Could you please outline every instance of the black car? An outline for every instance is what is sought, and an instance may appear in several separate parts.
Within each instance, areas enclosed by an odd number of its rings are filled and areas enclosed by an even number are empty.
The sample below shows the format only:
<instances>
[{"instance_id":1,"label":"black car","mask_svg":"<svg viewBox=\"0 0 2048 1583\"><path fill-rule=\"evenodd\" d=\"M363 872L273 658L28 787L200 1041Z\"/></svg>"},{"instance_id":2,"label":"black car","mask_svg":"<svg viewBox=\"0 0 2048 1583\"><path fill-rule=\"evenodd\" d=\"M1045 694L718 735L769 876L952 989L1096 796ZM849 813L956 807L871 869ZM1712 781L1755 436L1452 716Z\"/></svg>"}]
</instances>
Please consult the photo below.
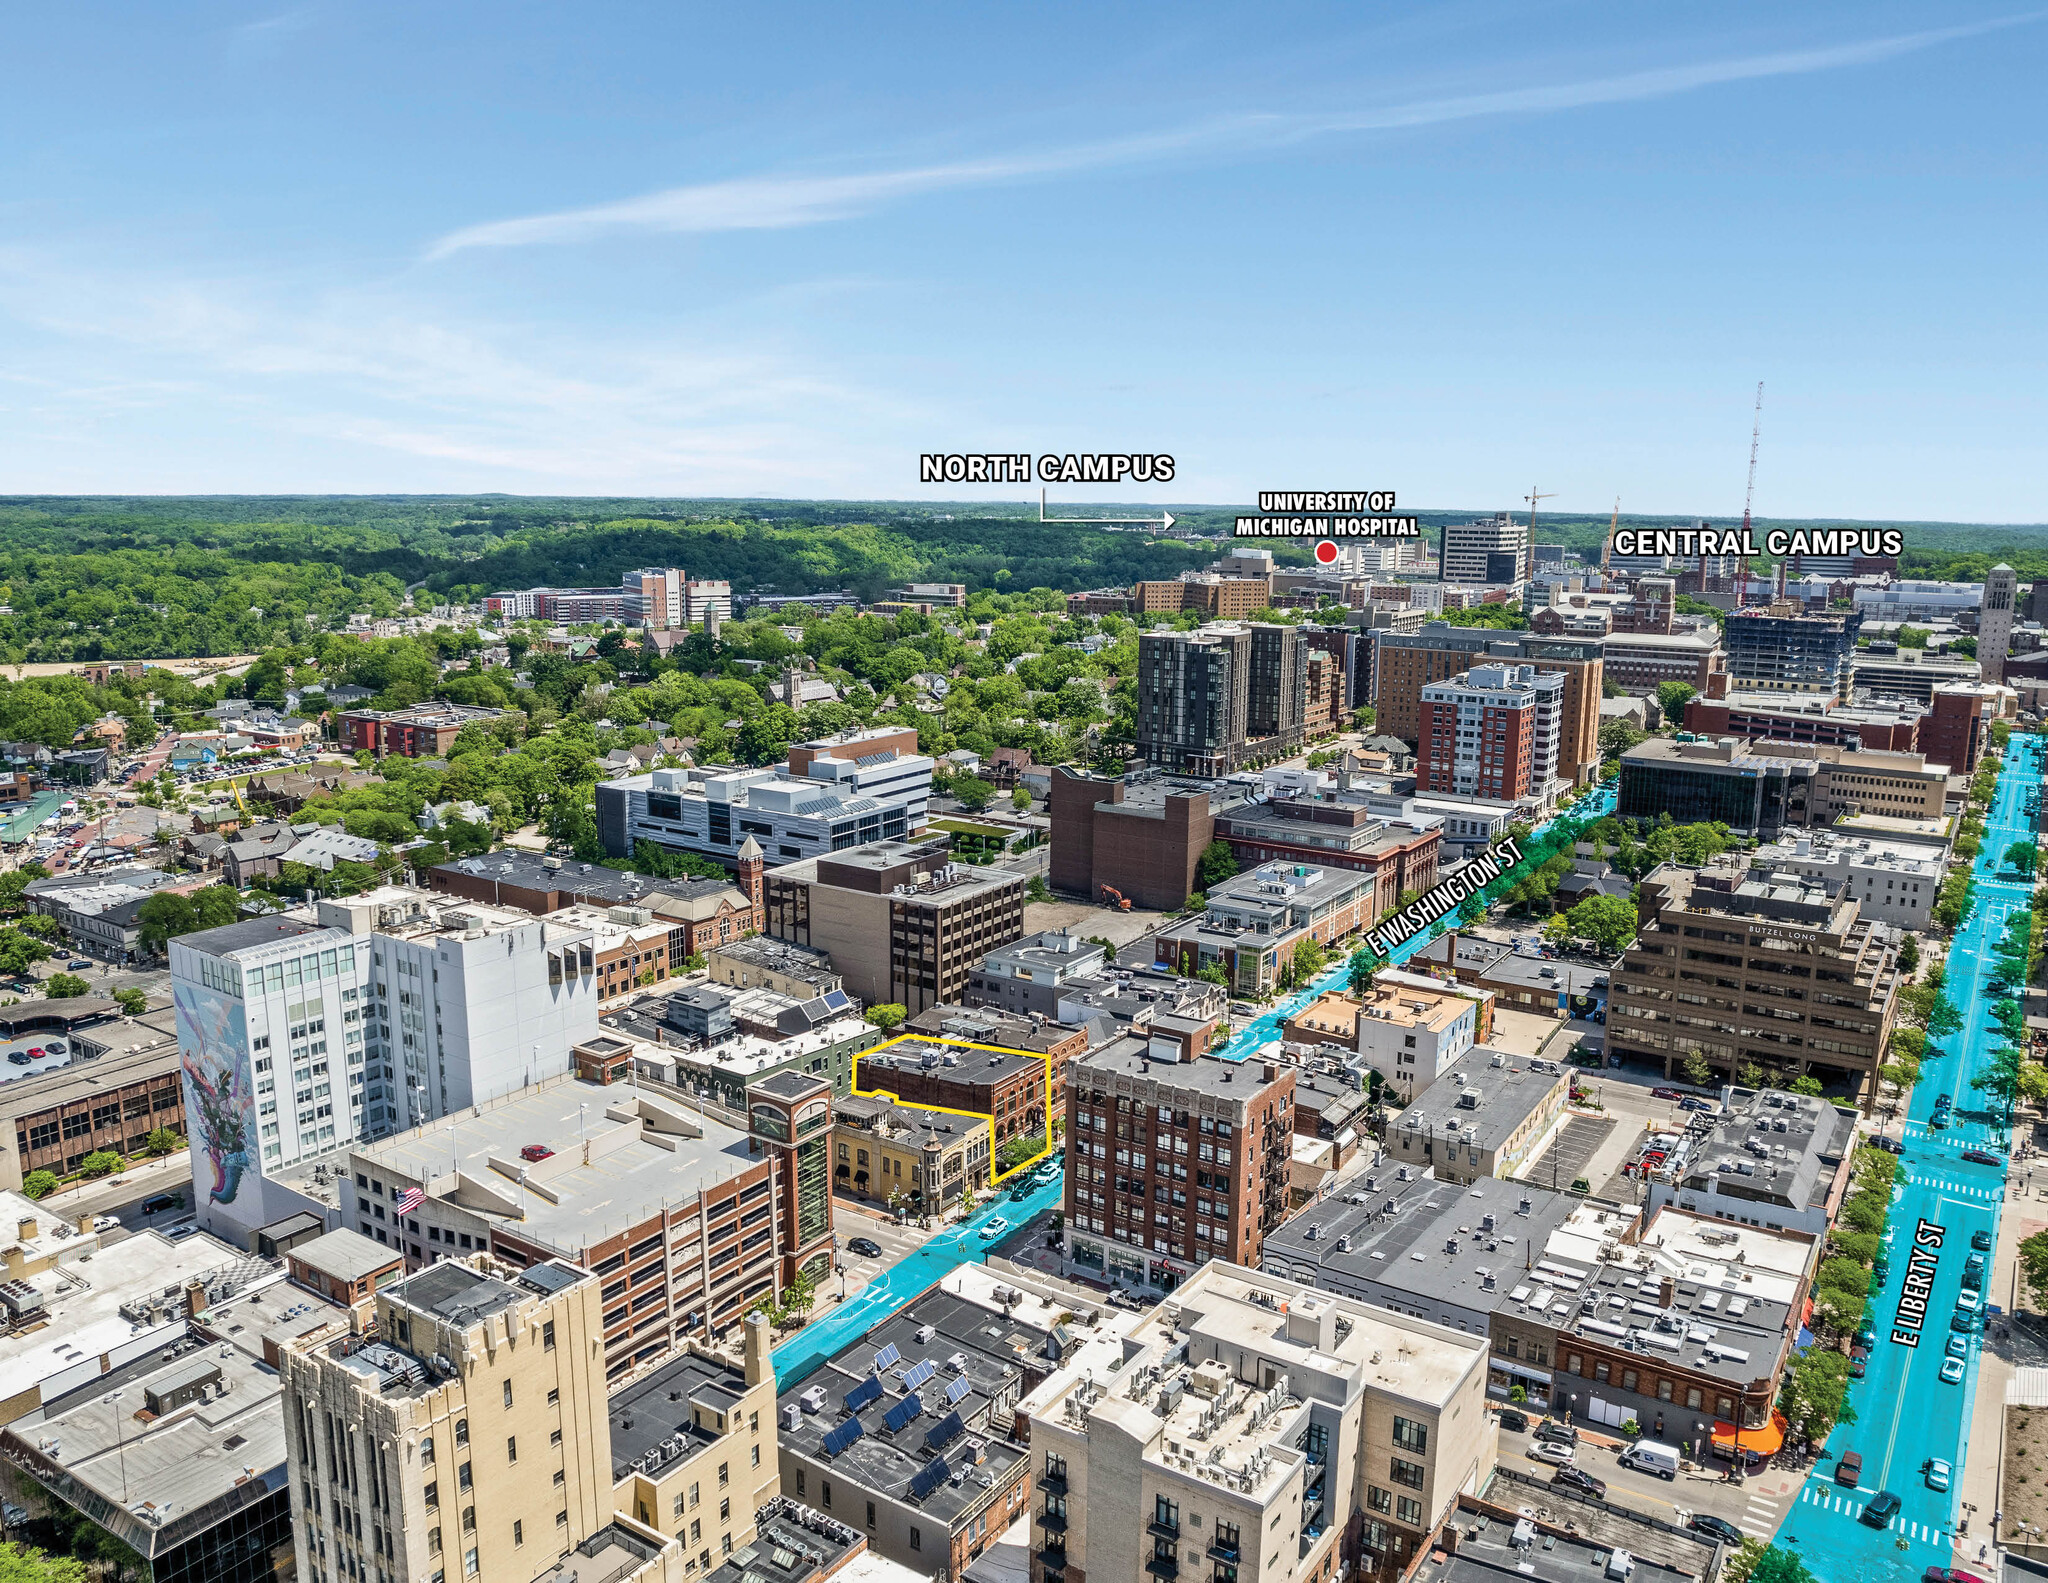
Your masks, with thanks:
<instances>
[{"instance_id":1,"label":"black car","mask_svg":"<svg viewBox=\"0 0 2048 1583\"><path fill-rule=\"evenodd\" d=\"M1859 1521L1876 1528L1886 1528L1899 1511L1901 1504L1900 1498L1893 1492L1881 1491L1868 1502L1859 1515Z\"/></svg>"},{"instance_id":2,"label":"black car","mask_svg":"<svg viewBox=\"0 0 2048 1583\"><path fill-rule=\"evenodd\" d=\"M864 1237L856 1237L849 1240L847 1247L849 1252L865 1257L881 1257L883 1251L880 1245L872 1239Z\"/></svg>"},{"instance_id":3,"label":"black car","mask_svg":"<svg viewBox=\"0 0 2048 1583\"><path fill-rule=\"evenodd\" d=\"M1722 1518L1709 1514L1696 1514L1689 1520L1688 1527L1694 1531L1702 1533L1724 1544L1739 1546L1745 1537L1739 1528Z\"/></svg>"},{"instance_id":4,"label":"black car","mask_svg":"<svg viewBox=\"0 0 2048 1583\"><path fill-rule=\"evenodd\" d=\"M1892 1154L1902 1156L1905 1151L1903 1144L1896 1140L1881 1136L1874 1136L1869 1141L1872 1146Z\"/></svg>"},{"instance_id":5,"label":"black car","mask_svg":"<svg viewBox=\"0 0 2048 1583\"><path fill-rule=\"evenodd\" d=\"M154 1214L162 1211L182 1207L183 1200L181 1196L167 1193L153 1196L143 1201L140 1207L144 1215Z\"/></svg>"},{"instance_id":6,"label":"black car","mask_svg":"<svg viewBox=\"0 0 2048 1583\"><path fill-rule=\"evenodd\" d=\"M1597 1498L1604 1497L1607 1487L1603 1481L1575 1467L1559 1467L1550 1480L1551 1486L1578 1489Z\"/></svg>"},{"instance_id":7,"label":"black car","mask_svg":"<svg viewBox=\"0 0 2048 1583\"><path fill-rule=\"evenodd\" d=\"M1575 1426L1566 1421L1546 1419L1536 1425L1534 1433L1537 1439L1556 1442L1561 1444L1576 1445L1579 1436Z\"/></svg>"},{"instance_id":8,"label":"black car","mask_svg":"<svg viewBox=\"0 0 2048 1583\"><path fill-rule=\"evenodd\" d=\"M1971 1242L1971 1248L1980 1251L1988 1251L1994 1246L1992 1234L1987 1231L1980 1230L1972 1235Z\"/></svg>"},{"instance_id":9,"label":"black car","mask_svg":"<svg viewBox=\"0 0 2048 1583\"><path fill-rule=\"evenodd\" d=\"M1499 1417L1499 1425L1501 1429L1519 1433L1526 1433L1530 1427L1528 1417L1521 1411L1510 1408L1501 1410Z\"/></svg>"}]
</instances>

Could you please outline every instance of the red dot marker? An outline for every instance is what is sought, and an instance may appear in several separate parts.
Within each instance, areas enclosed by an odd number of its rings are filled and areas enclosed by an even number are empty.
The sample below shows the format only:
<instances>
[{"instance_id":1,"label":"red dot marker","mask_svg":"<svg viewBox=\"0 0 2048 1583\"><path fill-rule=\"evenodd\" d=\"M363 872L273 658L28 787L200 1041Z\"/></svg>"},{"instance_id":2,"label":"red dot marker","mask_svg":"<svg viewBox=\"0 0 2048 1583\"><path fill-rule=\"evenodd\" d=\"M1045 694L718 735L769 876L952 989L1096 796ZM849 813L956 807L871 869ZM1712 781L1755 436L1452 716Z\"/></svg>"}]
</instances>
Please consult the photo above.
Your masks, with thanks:
<instances>
[{"instance_id":1,"label":"red dot marker","mask_svg":"<svg viewBox=\"0 0 2048 1583\"><path fill-rule=\"evenodd\" d=\"M1315 555L1318 562L1325 565L1333 564L1338 556L1338 547L1331 541L1325 540L1318 543L1315 550Z\"/></svg>"}]
</instances>

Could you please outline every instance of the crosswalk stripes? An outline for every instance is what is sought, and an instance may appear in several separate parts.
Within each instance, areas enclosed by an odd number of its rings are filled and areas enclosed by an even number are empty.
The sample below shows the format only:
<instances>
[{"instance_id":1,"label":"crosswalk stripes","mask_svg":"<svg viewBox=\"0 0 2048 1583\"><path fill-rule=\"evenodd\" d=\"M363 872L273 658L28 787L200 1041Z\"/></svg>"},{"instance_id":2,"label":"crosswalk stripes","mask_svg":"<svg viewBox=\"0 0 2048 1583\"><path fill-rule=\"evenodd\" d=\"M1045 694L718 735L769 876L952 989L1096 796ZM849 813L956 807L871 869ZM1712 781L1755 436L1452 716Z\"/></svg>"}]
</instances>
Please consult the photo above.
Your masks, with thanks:
<instances>
[{"instance_id":1,"label":"crosswalk stripes","mask_svg":"<svg viewBox=\"0 0 2048 1583\"><path fill-rule=\"evenodd\" d=\"M1869 1495L1844 1496L1830 1486L1809 1484L1800 1491L1800 1504L1815 1505L1826 1511L1846 1515L1860 1515ZM1947 1544L1949 1537L1946 1531L1929 1524L1895 1519L1887 1526L1892 1531L1929 1544Z\"/></svg>"}]
</instances>

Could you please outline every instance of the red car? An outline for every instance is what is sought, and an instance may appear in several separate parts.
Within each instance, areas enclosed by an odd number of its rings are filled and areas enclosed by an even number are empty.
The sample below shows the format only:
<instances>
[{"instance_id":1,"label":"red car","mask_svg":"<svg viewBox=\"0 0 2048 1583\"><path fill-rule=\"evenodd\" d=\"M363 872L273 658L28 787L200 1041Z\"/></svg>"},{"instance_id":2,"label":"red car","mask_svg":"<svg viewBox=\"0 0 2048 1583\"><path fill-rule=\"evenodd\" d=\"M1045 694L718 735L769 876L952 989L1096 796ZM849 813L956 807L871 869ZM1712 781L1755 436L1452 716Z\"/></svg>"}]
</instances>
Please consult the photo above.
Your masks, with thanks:
<instances>
[{"instance_id":1,"label":"red car","mask_svg":"<svg viewBox=\"0 0 2048 1583\"><path fill-rule=\"evenodd\" d=\"M41 1047L31 1047L27 1052L31 1059L40 1059L45 1058L48 1053L47 1050Z\"/></svg>"},{"instance_id":2,"label":"red car","mask_svg":"<svg viewBox=\"0 0 2048 1583\"><path fill-rule=\"evenodd\" d=\"M1684 1091L1673 1087L1657 1087L1652 1090L1652 1097L1666 1100L1675 1101L1685 1097Z\"/></svg>"},{"instance_id":3,"label":"red car","mask_svg":"<svg viewBox=\"0 0 2048 1583\"><path fill-rule=\"evenodd\" d=\"M1923 1573L1923 1583L1988 1583L1985 1579L1976 1574L1958 1569L1928 1566Z\"/></svg>"},{"instance_id":4,"label":"red car","mask_svg":"<svg viewBox=\"0 0 2048 1583\"><path fill-rule=\"evenodd\" d=\"M2007 1162L2001 1157L1988 1151L1979 1149L1970 1149L1961 1153L1961 1159L1967 1162L1990 1165L2003 1165Z\"/></svg>"},{"instance_id":5,"label":"red car","mask_svg":"<svg viewBox=\"0 0 2048 1583\"><path fill-rule=\"evenodd\" d=\"M537 1162L550 1157L555 1151L545 1145L531 1144L522 1148L520 1152L522 1159L528 1162Z\"/></svg>"}]
</instances>

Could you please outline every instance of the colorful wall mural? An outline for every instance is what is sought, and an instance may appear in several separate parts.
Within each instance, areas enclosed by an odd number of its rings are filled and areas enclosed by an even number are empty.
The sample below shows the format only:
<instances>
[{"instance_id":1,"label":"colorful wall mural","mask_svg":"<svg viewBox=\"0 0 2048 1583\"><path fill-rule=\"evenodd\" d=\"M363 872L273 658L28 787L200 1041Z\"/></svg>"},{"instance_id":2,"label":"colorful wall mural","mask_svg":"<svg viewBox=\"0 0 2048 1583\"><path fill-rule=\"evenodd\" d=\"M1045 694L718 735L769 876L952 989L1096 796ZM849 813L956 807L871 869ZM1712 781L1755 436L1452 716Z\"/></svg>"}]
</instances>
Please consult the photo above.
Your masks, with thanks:
<instances>
[{"instance_id":1,"label":"colorful wall mural","mask_svg":"<svg viewBox=\"0 0 2048 1583\"><path fill-rule=\"evenodd\" d=\"M189 1139L207 1159L213 1176L210 1201L224 1205L235 1202L245 1175L255 1168L258 1146L252 1074L249 1063L244 1006L238 999L199 984L178 980L173 986Z\"/></svg>"}]
</instances>

